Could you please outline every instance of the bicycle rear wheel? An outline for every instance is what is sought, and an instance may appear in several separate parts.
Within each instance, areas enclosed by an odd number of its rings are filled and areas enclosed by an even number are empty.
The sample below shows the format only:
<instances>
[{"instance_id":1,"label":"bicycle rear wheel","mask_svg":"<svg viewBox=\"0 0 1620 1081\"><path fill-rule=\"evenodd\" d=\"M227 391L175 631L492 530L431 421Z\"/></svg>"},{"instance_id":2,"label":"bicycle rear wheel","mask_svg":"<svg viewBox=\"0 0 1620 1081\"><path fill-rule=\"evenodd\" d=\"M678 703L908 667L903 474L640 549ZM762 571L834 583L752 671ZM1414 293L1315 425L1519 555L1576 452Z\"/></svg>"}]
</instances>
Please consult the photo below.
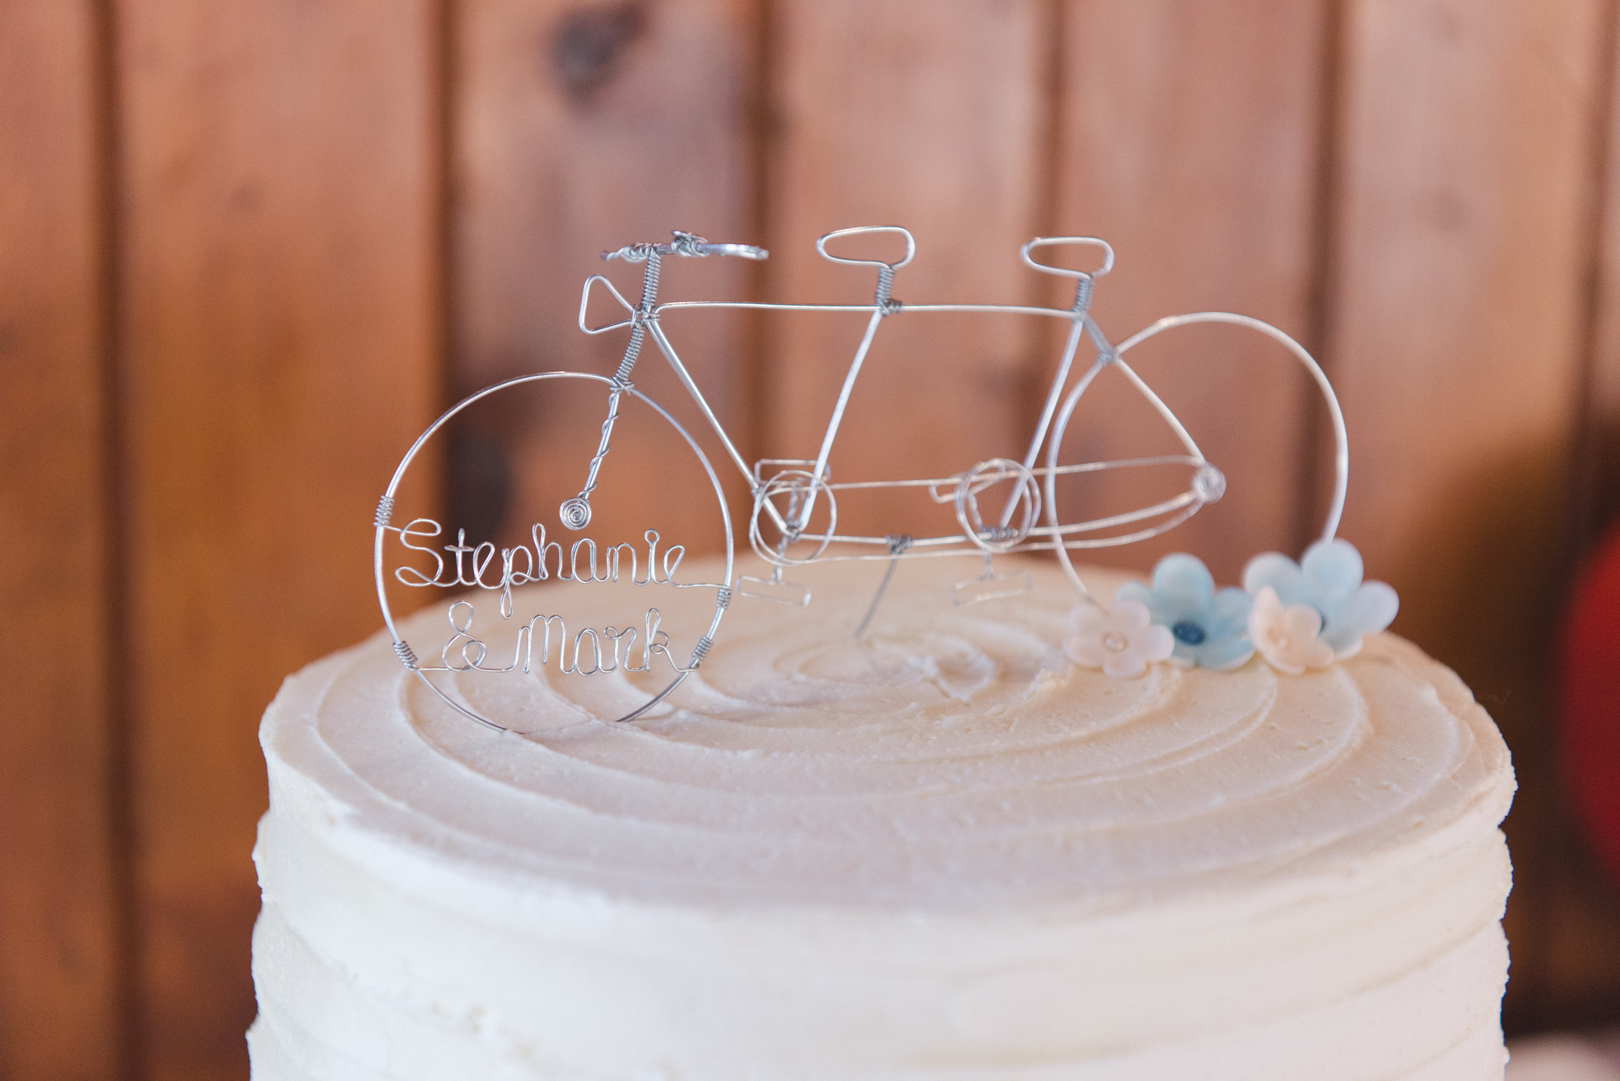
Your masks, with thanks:
<instances>
[{"instance_id":1,"label":"bicycle rear wheel","mask_svg":"<svg viewBox=\"0 0 1620 1081\"><path fill-rule=\"evenodd\" d=\"M1347 436L1339 403L1323 371L1309 352L1289 335L1262 320L1227 312L1199 312L1162 319L1127 339L1112 351L1111 361L1164 419L1187 453L1123 460L1060 464L1057 458L1075 408L1097 375L1110 364L1100 362L1087 371L1066 396L1057 415L1046 448L1046 466L1042 469L1049 537L1068 578L1083 597L1090 593L1074 568L1070 551L1131 543L1167 532L1225 493L1226 477L1207 459L1179 420L1122 358L1132 347L1167 331L1198 324L1226 324L1257 332L1282 346L1307 369L1326 405L1335 437L1335 489L1324 527L1323 538L1332 539L1342 512L1348 476ZM1132 510L1087 520L1057 490L1057 480L1066 475L1127 467L1183 467L1189 470L1184 488L1179 493Z\"/></svg>"}]
</instances>

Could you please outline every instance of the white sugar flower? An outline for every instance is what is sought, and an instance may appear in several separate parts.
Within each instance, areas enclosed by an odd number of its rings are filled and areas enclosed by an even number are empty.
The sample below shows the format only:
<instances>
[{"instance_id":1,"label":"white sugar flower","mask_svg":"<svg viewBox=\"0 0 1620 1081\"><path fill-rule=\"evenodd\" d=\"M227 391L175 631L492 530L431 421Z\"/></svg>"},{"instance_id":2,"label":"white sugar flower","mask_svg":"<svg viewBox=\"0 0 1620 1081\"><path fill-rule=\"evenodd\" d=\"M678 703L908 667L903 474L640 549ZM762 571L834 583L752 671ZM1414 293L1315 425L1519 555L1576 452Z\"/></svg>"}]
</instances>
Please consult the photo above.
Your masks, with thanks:
<instances>
[{"instance_id":1,"label":"white sugar flower","mask_svg":"<svg viewBox=\"0 0 1620 1081\"><path fill-rule=\"evenodd\" d=\"M1338 659L1351 657L1361 649L1363 635L1381 631L1389 625L1399 608L1395 589L1380 581L1363 582L1363 558L1349 542L1337 539L1312 543L1299 564L1279 553L1265 553L1252 559L1244 570L1244 589L1256 596L1262 587L1271 587L1285 605L1308 605L1320 614L1322 621L1320 637L1330 645Z\"/></svg>"},{"instance_id":2,"label":"white sugar flower","mask_svg":"<svg viewBox=\"0 0 1620 1081\"><path fill-rule=\"evenodd\" d=\"M1148 606L1140 600L1124 599L1116 602L1112 610L1106 612L1095 604L1080 605L1073 610L1070 621L1072 633L1063 640L1065 652L1075 663L1092 668L1100 668L1110 677L1134 677L1144 672L1148 664L1169 659L1174 646L1174 637L1167 627L1152 623Z\"/></svg>"},{"instance_id":3,"label":"white sugar flower","mask_svg":"<svg viewBox=\"0 0 1620 1081\"><path fill-rule=\"evenodd\" d=\"M1162 558L1154 569L1151 586L1137 582L1127 582L1118 589L1117 598L1134 598L1147 605L1153 622L1168 627L1174 640L1172 659L1186 666L1198 665L1217 670L1231 670L1243 666L1255 652L1247 634L1247 622L1253 599L1241 589L1229 588L1216 591L1211 574L1199 559L1180 552Z\"/></svg>"},{"instance_id":4,"label":"white sugar flower","mask_svg":"<svg viewBox=\"0 0 1620 1081\"><path fill-rule=\"evenodd\" d=\"M1257 592L1248 620L1249 636L1254 646L1268 663L1281 672L1296 675L1313 668L1325 668L1334 661L1334 648L1319 635L1323 622L1321 613L1309 605L1297 604L1284 607L1276 591L1268 585Z\"/></svg>"}]
</instances>

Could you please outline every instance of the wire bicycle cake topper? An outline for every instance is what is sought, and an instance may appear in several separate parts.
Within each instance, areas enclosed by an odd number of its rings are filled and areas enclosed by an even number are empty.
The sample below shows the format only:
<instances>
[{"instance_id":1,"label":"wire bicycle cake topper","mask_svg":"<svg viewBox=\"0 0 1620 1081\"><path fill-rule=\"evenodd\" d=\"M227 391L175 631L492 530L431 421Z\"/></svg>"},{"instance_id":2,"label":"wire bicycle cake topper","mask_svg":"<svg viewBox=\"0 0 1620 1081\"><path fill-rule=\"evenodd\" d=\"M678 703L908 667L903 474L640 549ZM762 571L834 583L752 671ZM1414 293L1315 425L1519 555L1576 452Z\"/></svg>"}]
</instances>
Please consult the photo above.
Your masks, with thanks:
<instances>
[{"instance_id":1,"label":"wire bicycle cake topper","mask_svg":"<svg viewBox=\"0 0 1620 1081\"><path fill-rule=\"evenodd\" d=\"M456 403L417 438L398 465L375 511L374 576L383 617L401 663L451 708L491 728L504 729L454 688L461 674L521 672L545 677L637 672L644 687L612 707L622 722L637 718L669 696L708 655L728 607L739 597L804 607L811 592L783 575L795 567L830 561L886 561L889 565L854 635L863 634L900 559L969 556L981 561L980 574L953 582L950 599L958 606L1015 596L1034 587L1028 570L997 571L994 556L1052 551L1080 598L1062 648L1073 662L1127 678L1162 660L1226 670L1240 667L1257 652L1273 667L1289 674L1326 666L1359 650L1362 635L1387 627L1398 605L1393 589L1380 582L1363 583L1360 555L1336 535L1349 479L1347 436L1338 401L1321 367L1296 340L1260 319L1224 312L1201 312L1163 318L1115 345L1090 315L1093 290L1115 261L1106 241L1084 236L1037 238L1021 246L1021 259L1030 269L1076 282L1068 308L995 304L902 304L891 295L896 275L917 253L912 233L895 225L840 229L816 240L816 252L831 262L873 270L877 279L870 304L823 304L712 300L658 301L665 258L768 257L764 249L676 232L670 242L628 245L602 258L644 264L640 299L633 304L602 274L584 281L576 323L589 336L628 330L623 356L613 376L573 371L540 372L496 383ZM1106 609L1092 596L1072 563L1070 551L1137 542L1170 530L1225 493L1226 480L1168 406L1123 358L1135 345L1175 328L1212 322L1246 328L1279 343L1303 365L1323 397L1335 436L1334 490L1321 536L1299 563L1274 552L1255 557L1244 571L1244 588L1218 590L1201 562L1183 553L1160 560L1150 585L1129 582ZM849 402L879 329L891 318L941 312L1017 314L1067 322L1067 335L1029 443L943 477L834 482L828 464ZM399 488L422 448L455 417L480 400L519 387L586 387L605 396L598 446L578 467L581 487L557 507L555 535L537 521L526 544L499 548L491 540L450 539L434 518L393 522ZM679 308L866 313L866 323L814 458L745 460L680 357L660 317ZM725 545L724 576L710 583L678 580L685 549L648 528L638 543L609 543L584 533L593 520L592 500L627 402L645 405L695 457L718 508ZM713 593L713 615L690 646L673 642L655 605L625 626L569 626L562 614L516 612L512 589L540 580L585 584L627 581L633 585ZM1184 454L1063 463L1059 450L1077 406L1100 372L1117 370L1165 422ZM716 468L688 430L630 379L649 337L747 485L753 502L747 532L751 549L772 567L769 578L736 574L731 515ZM1143 467L1186 469L1185 488L1144 507L1091 519L1060 511L1057 482L1061 477ZM953 511L958 530L933 536L844 534L837 529L840 492L917 490ZM448 610L448 637L427 660L402 637L388 600L388 580L408 588L468 589ZM893 262L840 254L828 246L871 234L903 242L904 254ZM496 592L499 623L511 641L495 656L473 595ZM592 327L586 316L598 286L625 311L625 318ZM1091 255L1090 270L1043 261L1050 248ZM1070 385L1081 342L1090 341L1095 357ZM387 564L391 540L401 553L399 565Z\"/></svg>"}]
</instances>

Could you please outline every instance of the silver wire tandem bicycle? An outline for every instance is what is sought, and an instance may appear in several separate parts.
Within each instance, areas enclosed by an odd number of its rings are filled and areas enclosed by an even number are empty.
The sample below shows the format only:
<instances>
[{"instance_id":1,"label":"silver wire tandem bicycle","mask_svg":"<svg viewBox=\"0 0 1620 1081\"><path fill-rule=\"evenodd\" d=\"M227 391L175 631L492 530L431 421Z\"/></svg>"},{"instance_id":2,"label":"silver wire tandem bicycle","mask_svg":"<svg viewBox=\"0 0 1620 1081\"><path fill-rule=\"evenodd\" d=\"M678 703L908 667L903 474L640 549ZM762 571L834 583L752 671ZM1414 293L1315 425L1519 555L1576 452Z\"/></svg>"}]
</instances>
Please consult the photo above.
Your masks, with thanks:
<instances>
[{"instance_id":1,"label":"silver wire tandem bicycle","mask_svg":"<svg viewBox=\"0 0 1620 1081\"><path fill-rule=\"evenodd\" d=\"M1070 557L1071 551L1133 543L1164 533L1223 495L1227 481L1169 407L1124 359L1128 350L1169 330L1196 324L1228 324L1257 332L1279 343L1304 366L1323 396L1335 438L1335 486L1325 530L1331 536L1342 512L1348 472L1347 439L1339 405L1323 370L1301 344L1268 322L1231 312L1205 311L1162 318L1114 345L1090 315L1094 288L1114 265L1114 251L1104 240L1087 236L1037 237L1021 246L1020 258L1031 270L1075 281L1073 302L1066 308L1030 305L901 303L891 296L897 272L913 260L917 248L911 232L895 225L840 229L816 239L816 252L831 262L875 270L874 299L866 304L821 304L718 300L657 300L665 258L738 257L762 261L769 253L752 245L712 242L678 231L670 242L627 245L602 258L644 264L640 298L633 304L602 274L585 279L576 323L589 336L629 330L623 355L614 375L557 370L521 376L484 388L451 407L416 440L397 468L377 510L374 561L379 602L400 659L454 709L492 727L503 728L449 695L428 674L449 671L510 671L476 664L423 665L397 631L385 589L384 540L401 531L391 520L395 494L421 447L457 414L481 399L519 385L565 379L600 384L607 393L596 452L578 464L583 484L557 508L558 521L569 532L584 531L626 396L639 400L667 422L693 452L714 492L725 535L724 581L691 585L715 590L715 615L683 663L666 649L675 677L648 701L618 719L631 720L664 699L705 657L734 594L795 605L808 605L811 591L783 576L794 567L827 561L888 560L888 568L854 634L859 638L878 606L897 561L910 557L977 556L983 561L981 574L953 582L950 598L959 605L1022 594L1033 586L1028 571L996 572L992 557L1012 553L1052 551L1082 599L1090 596ZM833 481L828 464L858 378L880 329L888 320L943 312L1027 315L1068 324L1062 350L1032 434L1020 452L982 460L948 475L905 479ZM662 322L664 314L684 309L742 309L787 312L864 313L868 316L814 458L745 460L680 356ZM1181 445L1183 454L1064 463L1059 451L1078 404L1101 372L1114 368L1155 410ZM650 338L746 483L752 500L747 532L751 549L772 568L769 578L735 574L731 513L716 469L693 436L669 412L635 386L631 377ZM1188 480L1179 492L1146 506L1094 519L1067 513L1060 506L1058 479L1072 475L1141 467L1185 467ZM868 536L837 531L841 492L918 490L953 510L958 530L929 537L895 532ZM904 254L893 262L836 253L853 238L875 235L904 244ZM586 315L599 286L624 310L626 318L591 326ZM1093 269L1072 269L1036 258L1058 248L1092 253ZM1070 383L1083 338L1096 350L1091 363Z\"/></svg>"}]
</instances>

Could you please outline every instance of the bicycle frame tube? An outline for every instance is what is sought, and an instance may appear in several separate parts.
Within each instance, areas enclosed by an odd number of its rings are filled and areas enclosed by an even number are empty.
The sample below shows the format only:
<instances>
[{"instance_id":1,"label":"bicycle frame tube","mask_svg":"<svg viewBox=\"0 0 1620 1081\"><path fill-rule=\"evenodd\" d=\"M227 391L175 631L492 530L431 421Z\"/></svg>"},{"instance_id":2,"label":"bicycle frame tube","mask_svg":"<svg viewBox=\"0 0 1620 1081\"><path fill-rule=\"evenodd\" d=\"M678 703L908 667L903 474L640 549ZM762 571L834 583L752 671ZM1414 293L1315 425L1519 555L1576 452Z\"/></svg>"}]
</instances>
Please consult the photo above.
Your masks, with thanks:
<instances>
[{"instance_id":1,"label":"bicycle frame tube","mask_svg":"<svg viewBox=\"0 0 1620 1081\"><path fill-rule=\"evenodd\" d=\"M1037 238L1020 250L1025 263L1037 270L1077 280L1074 302L1066 309L1020 304L898 304L889 296L895 270L909 262L915 249L910 234L895 226L837 231L818 240L817 250L831 261L878 267L876 300L867 304L818 304L717 300L657 302L658 256L663 253L765 255L757 249L693 243L700 239L681 233L670 246L632 246L606 257L647 258L641 302L633 308L605 277L588 277L580 304L579 327L591 335L630 326L632 336L619 370L611 380L607 414L581 496L567 502L585 505L609 445L622 393L637 393L628 381L642 339L649 335L742 476L754 500L751 531L768 518L782 535L774 553L762 548L756 531L749 534L756 551L778 568L827 559L894 559L902 555L978 555L986 558L1012 551L1054 551L1082 596L1087 593L1069 561L1068 550L1123 544L1160 534L1220 497L1225 478L1207 461L1185 425L1123 358L1134 346L1166 330L1194 323L1227 323L1262 332L1287 348L1307 368L1326 400L1335 438L1335 493L1322 536L1332 538L1342 509L1348 462L1343 422L1335 396L1315 360L1287 334L1252 317L1214 311L1163 318L1114 346L1089 313L1093 286L1112 267L1112 252L1104 242L1084 237ZM830 455L880 324L890 315L916 312L1022 315L1066 319L1068 326L1051 383L1022 461L996 457L944 478L829 484ZM764 476L770 460L751 463L743 457L663 328L661 313L686 308L867 314L865 328L844 377L814 460L780 461L773 477ZM1061 441L1080 398L1103 369L1112 367L1159 415L1186 454L1058 466ZM1060 522L1055 483L1059 476L1124 466L1173 464L1197 467L1189 489L1151 506L1092 520ZM869 536L836 532L836 490L926 487L934 503L955 503L960 532L936 537ZM907 241L907 255L898 264L842 257L827 252L824 241L852 233L903 232ZM1095 271L1069 270L1031 258L1031 249L1055 244L1087 244L1102 247L1107 257ZM629 320L593 327L585 321L593 284L599 280L632 315ZM996 524L980 514L979 497L1010 481L1012 486ZM1075 379L1078 350L1083 336L1095 344L1096 358ZM824 534L805 537L817 507L824 504L828 521ZM807 558L787 556L788 546L807 539L817 550ZM831 542L856 548L856 554L822 554ZM1129 529L1124 535L1096 536L1098 532L1121 527ZM1022 506L1025 521L1009 529Z\"/></svg>"},{"instance_id":2,"label":"bicycle frame tube","mask_svg":"<svg viewBox=\"0 0 1620 1081\"><path fill-rule=\"evenodd\" d=\"M871 346L878 328L887 313L880 308L873 312L844 381L815 463L812 483L809 494L801 509L794 527L801 530L807 526L814 507L816 496L816 483L825 480L827 462L856 380Z\"/></svg>"},{"instance_id":3,"label":"bicycle frame tube","mask_svg":"<svg viewBox=\"0 0 1620 1081\"><path fill-rule=\"evenodd\" d=\"M661 327L655 310L646 323L649 334L710 426L716 434L730 458L748 482L751 491L755 489L751 469L732 441Z\"/></svg>"},{"instance_id":4,"label":"bicycle frame tube","mask_svg":"<svg viewBox=\"0 0 1620 1081\"><path fill-rule=\"evenodd\" d=\"M857 380L875 338L878 327L887 315L914 312L991 312L1047 316L1069 320L1072 325L1040 419L1025 456L1025 469L1033 470L1069 376L1082 334L1087 333L1104 353L1112 348L1086 312L1042 307L963 304L909 305L890 312L874 305L824 305L729 301L676 301L653 305L642 323L755 495L759 489L751 468L736 447L661 326L659 317L663 311L687 308L713 308L872 313L842 385L811 472L816 481L825 480L829 458ZM817 500L814 482L793 523L788 523L768 500L763 508L779 528L801 530L807 525ZM1003 511L1003 520L1011 517L1016 501L1016 493Z\"/></svg>"},{"instance_id":5,"label":"bicycle frame tube","mask_svg":"<svg viewBox=\"0 0 1620 1081\"><path fill-rule=\"evenodd\" d=\"M1040 446L1044 441L1054 415L1078 348L1085 321L1083 317L1074 320L1069 331L1059 365L1023 463L1026 469L1034 469Z\"/></svg>"},{"instance_id":6,"label":"bicycle frame tube","mask_svg":"<svg viewBox=\"0 0 1620 1081\"><path fill-rule=\"evenodd\" d=\"M670 301L653 306L648 330L676 371L683 384L732 455L740 470L751 480L751 471L744 463L656 321L663 312L684 309L722 309L821 312L867 312L872 316L844 383L817 458L817 475L822 475L858 373L875 336L876 329L886 313L874 305L803 304L735 301ZM1111 347L1086 310L1078 314L1074 310L1022 305L944 304L908 304L888 314L902 314L932 312L985 313L1029 315L1063 319L1072 323L1055 379L1024 461L1026 468L1033 468L1072 366L1082 331L1088 334L1104 352Z\"/></svg>"}]
</instances>

